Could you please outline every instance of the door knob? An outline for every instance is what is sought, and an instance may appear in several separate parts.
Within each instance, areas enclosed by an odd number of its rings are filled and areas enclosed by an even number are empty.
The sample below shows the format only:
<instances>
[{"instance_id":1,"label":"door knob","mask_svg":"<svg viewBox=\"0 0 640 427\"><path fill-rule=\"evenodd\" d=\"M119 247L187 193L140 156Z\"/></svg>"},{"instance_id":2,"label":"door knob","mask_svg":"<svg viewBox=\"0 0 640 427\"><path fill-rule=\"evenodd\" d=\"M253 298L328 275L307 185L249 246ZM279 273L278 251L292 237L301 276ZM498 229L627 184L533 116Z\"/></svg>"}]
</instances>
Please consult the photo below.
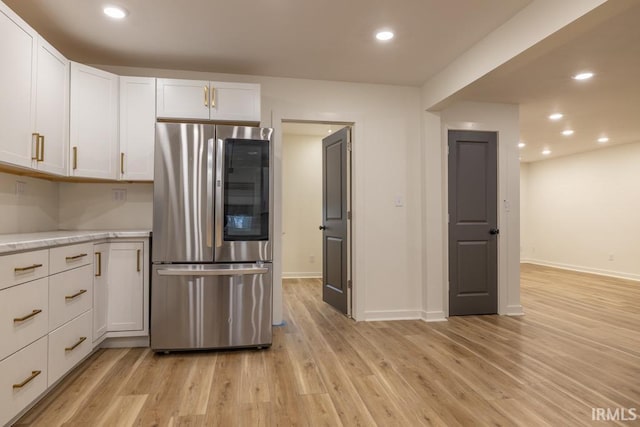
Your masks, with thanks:
<instances>
[{"instance_id":1,"label":"door knob","mask_svg":"<svg viewBox=\"0 0 640 427\"><path fill-rule=\"evenodd\" d=\"M319 225L319 230L326 230L327 227L321 225L320 227Z\"/></svg>"},{"instance_id":2,"label":"door knob","mask_svg":"<svg viewBox=\"0 0 640 427\"><path fill-rule=\"evenodd\" d=\"M489 234L494 235L495 235L499 234L500 230L496 228L492 228L489 230Z\"/></svg>"}]
</instances>

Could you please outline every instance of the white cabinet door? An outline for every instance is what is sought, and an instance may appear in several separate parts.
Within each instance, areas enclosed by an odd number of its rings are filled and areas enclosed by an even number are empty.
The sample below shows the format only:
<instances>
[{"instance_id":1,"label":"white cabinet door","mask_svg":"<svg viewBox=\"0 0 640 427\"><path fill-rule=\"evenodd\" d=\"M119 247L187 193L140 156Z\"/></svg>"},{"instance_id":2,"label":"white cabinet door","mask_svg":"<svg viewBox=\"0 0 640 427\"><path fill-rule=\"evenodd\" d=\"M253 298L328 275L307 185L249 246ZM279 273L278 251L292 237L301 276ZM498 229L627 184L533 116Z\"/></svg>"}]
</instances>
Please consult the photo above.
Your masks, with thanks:
<instances>
[{"instance_id":1,"label":"white cabinet door","mask_svg":"<svg viewBox=\"0 0 640 427\"><path fill-rule=\"evenodd\" d=\"M93 341L95 342L107 332L108 316L108 277L109 253L110 243L94 244L94 266L93 321Z\"/></svg>"},{"instance_id":2,"label":"white cabinet door","mask_svg":"<svg viewBox=\"0 0 640 427\"><path fill-rule=\"evenodd\" d=\"M141 77L124 77L120 76L120 165L119 178L123 180L148 181L153 181L155 129L156 113L156 79Z\"/></svg>"},{"instance_id":3,"label":"white cabinet door","mask_svg":"<svg viewBox=\"0 0 640 427\"><path fill-rule=\"evenodd\" d=\"M109 179L117 179L117 169L119 165L117 141L118 131L118 76L110 73L80 64L72 62L70 86L71 90L70 113L70 176Z\"/></svg>"},{"instance_id":4,"label":"white cabinet door","mask_svg":"<svg viewBox=\"0 0 640 427\"><path fill-rule=\"evenodd\" d=\"M260 122L260 84L211 82L210 89L211 104L210 116L210 120L248 122Z\"/></svg>"},{"instance_id":5,"label":"white cabinet door","mask_svg":"<svg viewBox=\"0 0 640 427\"><path fill-rule=\"evenodd\" d=\"M66 162L69 142L68 137L69 124L68 120L69 76L69 61L61 54L40 37L37 49L37 79L35 121L34 132L38 134L40 138L36 142L36 165L37 169L54 174L63 175L67 174Z\"/></svg>"},{"instance_id":6,"label":"white cabinet door","mask_svg":"<svg viewBox=\"0 0 640 427\"><path fill-rule=\"evenodd\" d=\"M209 81L174 79L157 79L157 117L164 118L201 119L209 120L209 106L210 100L209 85Z\"/></svg>"},{"instance_id":7,"label":"white cabinet door","mask_svg":"<svg viewBox=\"0 0 640 427\"><path fill-rule=\"evenodd\" d=\"M108 306L108 331L125 331L142 330L144 325L143 319L144 297L144 270L143 266L144 258L144 243L111 243L108 270L109 291Z\"/></svg>"},{"instance_id":8,"label":"white cabinet door","mask_svg":"<svg viewBox=\"0 0 640 427\"><path fill-rule=\"evenodd\" d=\"M35 103L35 52L37 41L37 34L5 5L0 2L0 57L2 61L0 67L0 162L26 167L32 167L32 161L35 157L35 144L32 144L32 133Z\"/></svg>"}]
</instances>

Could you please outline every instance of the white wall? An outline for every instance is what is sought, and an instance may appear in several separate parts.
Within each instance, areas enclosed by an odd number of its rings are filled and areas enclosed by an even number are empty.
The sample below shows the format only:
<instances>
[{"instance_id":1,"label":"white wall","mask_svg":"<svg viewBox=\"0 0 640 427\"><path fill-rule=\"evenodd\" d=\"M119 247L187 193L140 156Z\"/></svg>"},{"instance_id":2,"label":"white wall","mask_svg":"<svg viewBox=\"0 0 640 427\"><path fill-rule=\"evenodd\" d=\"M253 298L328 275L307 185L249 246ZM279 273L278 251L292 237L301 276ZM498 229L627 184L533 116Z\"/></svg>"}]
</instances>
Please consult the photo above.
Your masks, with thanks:
<instances>
[{"instance_id":1,"label":"white wall","mask_svg":"<svg viewBox=\"0 0 640 427\"><path fill-rule=\"evenodd\" d=\"M640 142L586 152L575 155L531 163L528 167L528 194L526 199L527 219L524 243L526 249L523 260L554 266L640 280L640 245L637 240L640 235L640 222L638 218L640 205Z\"/></svg>"},{"instance_id":2,"label":"white wall","mask_svg":"<svg viewBox=\"0 0 640 427\"><path fill-rule=\"evenodd\" d=\"M425 244L427 271L425 287L424 316L427 320L440 320L448 315L448 264L447 197L448 192L446 150L448 129L462 129L492 131L498 131L498 218L500 231L498 247L498 309L500 314L518 315L523 313L520 298L519 256L520 234L519 212L520 208L519 191L519 165L517 144L519 139L518 105L466 102L459 102L440 112L439 116L431 113L425 113L425 135L426 143L423 155L428 163L437 170L427 174L425 205L441 209L439 213L432 210L427 211L426 225L427 231ZM432 261L434 256L442 256L442 263L438 265ZM440 167L434 164L439 161Z\"/></svg>"},{"instance_id":3,"label":"white wall","mask_svg":"<svg viewBox=\"0 0 640 427\"><path fill-rule=\"evenodd\" d=\"M131 229L152 230L152 214L153 186L149 183L134 184L124 183L59 183L59 219L58 228L68 230L99 230L110 229L127 230ZM126 201L114 201L112 189L126 189Z\"/></svg>"},{"instance_id":4,"label":"white wall","mask_svg":"<svg viewBox=\"0 0 640 427\"><path fill-rule=\"evenodd\" d=\"M0 173L0 234L15 233L23 233L56 230L58 222L58 184L45 180L9 174ZM16 195L16 181L24 183L24 194Z\"/></svg>"},{"instance_id":5,"label":"white wall","mask_svg":"<svg viewBox=\"0 0 640 427\"><path fill-rule=\"evenodd\" d=\"M289 134L283 134L282 160L283 206L283 235L282 242L283 264L283 277L322 277L322 234L318 228L322 221L322 140L320 136Z\"/></svg>"},{"instance_id":6,"label":"white wall","mask_svg":"<svg viewBox=\"0 0 640 427\"><path fill-rule=\"evenodd\" d=\"M529 175L530 163L521 163L520 166L520 241L521 239L520 248L520 252L521 262L526 259L530 258L529 231L530 227L529 222L530 211L529 202Z\"/></svg>"}]
</instances>

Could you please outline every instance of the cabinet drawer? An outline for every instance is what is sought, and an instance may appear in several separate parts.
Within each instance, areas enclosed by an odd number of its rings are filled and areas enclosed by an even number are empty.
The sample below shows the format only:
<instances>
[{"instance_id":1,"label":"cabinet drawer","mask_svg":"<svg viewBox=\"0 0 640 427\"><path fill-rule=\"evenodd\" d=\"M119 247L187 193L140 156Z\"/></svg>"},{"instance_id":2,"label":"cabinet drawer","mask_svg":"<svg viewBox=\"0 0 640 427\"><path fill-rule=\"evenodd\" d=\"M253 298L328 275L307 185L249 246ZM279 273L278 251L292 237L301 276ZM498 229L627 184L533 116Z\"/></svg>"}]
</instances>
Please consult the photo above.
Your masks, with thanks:
<instances>
[{"instance_id":1,"label":"cabinet drawer","mask_svg":"<svg viewBox=\"0 0 640 427\"><path fill-rule=\"evenodd\" d=\"M0 256L0 289L2 289L33 280L45 277L49 274L49 250L45 250L26 252L8 255Z\"/></svg>"},{"instance_id":2,"label":"cabinet drawer","mask_svg":"<svg viewBox=\"0 0 640 427\"><path fill-rule=\"evenodd\" d=\"M81 266L90 264L93 260L93 243L84 243L82 244L58 247L50 249L49 262L50 260L50 274L54 274Z\"/></svg>"},{"instance_id":3,"label":"cabinet drawer","mask_svg":"<svg viewBox=\"0 0 640 427\"><path fill-rule=\"evenodd\" d=\"M0 425L4 425L21 411L42 393L46 390L48 374L47 357L47 338L46 336L0 362Z\"/></svg>"},{"instance_id":4,"label":"cabinet drawer","mask_svg":"<svg viewBox=\"0 0 640 427\"><path fill-rule=\"evenodd\" d=\"M23 347L40 338L48 333L48 278L43 278L0 291L0 337L2 337L2 344L0 348L0 360L1 360Z\"/></svg>"},{"instance_id":5,"label":"cabinet drawer","mask_svg":"<svg viewBox=\"0 0 640 427\"><path fill-rule=\"evenodd\" d=\"M92 311L88 311L80 316L65 324L49 334L48 365L48 384L52 385L85 357L89 354L92 348Z\"/></svg>"},{"instance_id":6,"label":"cabinet drawer","mask_svg":"<svg viewBox=\"0 0 640 427\"><path fill-rule=\"evenodd\" d=\"M92 265L87 265L82 267L57 274L49 277L49 330L53 330L70 320L90 309L93 303L93 270Z\"/></svg>"}]
</instances>

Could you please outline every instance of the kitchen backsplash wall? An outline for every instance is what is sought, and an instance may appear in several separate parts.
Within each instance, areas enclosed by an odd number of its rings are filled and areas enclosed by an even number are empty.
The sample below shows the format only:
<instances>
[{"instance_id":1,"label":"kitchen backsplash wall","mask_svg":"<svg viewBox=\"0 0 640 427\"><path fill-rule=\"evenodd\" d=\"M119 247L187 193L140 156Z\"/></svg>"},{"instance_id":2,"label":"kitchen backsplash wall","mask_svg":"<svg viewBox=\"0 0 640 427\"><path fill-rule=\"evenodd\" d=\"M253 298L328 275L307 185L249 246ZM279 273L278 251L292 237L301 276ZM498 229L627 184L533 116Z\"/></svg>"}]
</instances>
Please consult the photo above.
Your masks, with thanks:
<instances>
[{"instance_id":1,"label":"kitchen backsplash wall","mask_svg":"<svg viewBox=\"0 0 640 427\"><path fill-rule=\"evenodd\" d=\"M53 230L58 228L58 190L59 184L45 180L9 174L0 173L0 234L15 233L24 233Z\"/></svg>"},{"instance_id":2,"label":"kitchen backsplash wall","mask_svg":"<svg viewBox=\"0 0 640 427\"><path fill-rule=\"evenodd\" d=\"M152 230L152 215L153 185L149 183L138 183L134 184L122 183L61 183L59 191L59 219L58 228L67 230L112 229L137 229Z\"/></svg>"}]
</instances>

